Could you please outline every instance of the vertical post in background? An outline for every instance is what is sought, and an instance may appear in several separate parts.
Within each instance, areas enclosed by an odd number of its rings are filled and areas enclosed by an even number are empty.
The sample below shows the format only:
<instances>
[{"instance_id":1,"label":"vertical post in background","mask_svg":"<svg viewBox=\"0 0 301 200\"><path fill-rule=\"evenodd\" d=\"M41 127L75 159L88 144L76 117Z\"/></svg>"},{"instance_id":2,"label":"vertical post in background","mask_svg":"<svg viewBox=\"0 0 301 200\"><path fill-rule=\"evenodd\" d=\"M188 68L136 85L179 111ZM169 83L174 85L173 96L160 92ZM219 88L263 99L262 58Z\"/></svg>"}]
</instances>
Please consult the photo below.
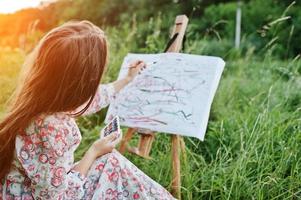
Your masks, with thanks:
<instances>
[{"instance_id":1,"label":"vertical post in background","mask_svg":"<svg viewBox=\"0 0 301 200\"><path fill-rule=\"evenodd\" d=\"M235 48L238 49L239 49L240 45L241 35L241 1L238 1L237 4L236 19L236 23L235 38Z\"/></svg>"}]
</instances>

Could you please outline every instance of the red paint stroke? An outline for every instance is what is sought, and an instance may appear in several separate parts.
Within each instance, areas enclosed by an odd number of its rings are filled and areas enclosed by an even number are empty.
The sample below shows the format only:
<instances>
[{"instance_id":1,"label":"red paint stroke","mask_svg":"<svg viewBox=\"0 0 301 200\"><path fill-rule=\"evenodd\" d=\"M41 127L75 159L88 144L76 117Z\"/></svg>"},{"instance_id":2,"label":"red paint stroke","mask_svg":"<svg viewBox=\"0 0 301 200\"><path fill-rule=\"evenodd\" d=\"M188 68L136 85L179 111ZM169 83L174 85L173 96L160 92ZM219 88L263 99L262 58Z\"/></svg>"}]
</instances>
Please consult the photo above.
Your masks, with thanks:
<instances>
[{"instance_id":1,"label":"red paint stroke","mask_svg":"<svg viewBox=\"0 0 301 200\"><path fill-rule=\"evenodd\" d=\"M166 125L168 124L168 123L158 120L147 117L129 117L129 119L138 121L143 122L151 122L151 121L159 123Z\"/></svg>"}]
</instances>

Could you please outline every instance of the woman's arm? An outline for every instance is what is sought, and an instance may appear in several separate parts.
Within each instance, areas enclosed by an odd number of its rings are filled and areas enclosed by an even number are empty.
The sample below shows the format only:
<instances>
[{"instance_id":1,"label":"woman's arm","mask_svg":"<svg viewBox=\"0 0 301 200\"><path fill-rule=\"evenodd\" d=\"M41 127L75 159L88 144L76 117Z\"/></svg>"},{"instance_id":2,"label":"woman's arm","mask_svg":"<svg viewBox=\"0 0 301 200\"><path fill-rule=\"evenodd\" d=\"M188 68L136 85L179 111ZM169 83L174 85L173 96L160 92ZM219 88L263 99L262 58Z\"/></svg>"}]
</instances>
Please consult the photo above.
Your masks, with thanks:
<instances>
[{"instance_id":1,"label":"woman's arm","mask_svg":"<svg viewBox=\"0 0 301 200\"><path fill-rule=\"evenodd\" d=\"M124 78L120 80L118 80L112 83L100 85L92 102L88 109L87 109L83 115L87 115L92 114L97 112L103 108L109 105L109 104L115 97L116 93L117 93L135 78L146 66L144 62L140 61L136 61L131 64L130 64L127 76ZM78 112L86 106L84 105L83 105L77 109L74 113Z\"/></svg>"},{"instance_id":2,"label":"woman's arm","mask_svg":"<svg viewBox=\"0 0 301 200\"><path fill-rule=\"evenodd\" d=\"M118 80L112 83L114 87L115 92L117 93L128 84L133 80L128 77L125 77L125 78Z\"/></svg>"},{"instance_id":3,"label":"woman's arm","mask_svg":"<svg viewBox=\"0 0 301 200\"><path fill-rule=\"evenodd\" d=\"M117 143L114 143L115 138L116 140L117 134L113 134L109 136L102 139L100 139L93 143L93 144L85 154L81 160L79 162L73 169L76 171L80 172L81 174L86 175L89 170L90 167L93 163L96 158L107 153L111 152L114 148L116 144ZM117 93L123 88L130 82L134 79L136 75L146 67L144 62L140 61L135 61L135 62L131 64L129 69L128 74L126 77L120 80L114 82L109 85L102 85L102 87L106 86L107 87L111 87L111 85L113 86L114 90L114 92L110 91L106 91L107 94L112 94L106 96L112 96L113 93ZM109 101L102 101L105 103L99 103L97 104L100 106L94 106L95 111L102 108L106 103L106 102L109 103ZM85 113L85 114L89 112L94 110L90 108L88 112ZM99 99L97 100L100 102L100 98L103 97L99 95ZM101 94L105 92L103 91L98 93ZM104 100L108 99L110 98L104 98L103 96Z\"/></svg>"},{"instance_id":4,"label":"woman's arm","mask_svg":"<svg viewBox=\"0 0 301 200\"><path fill-rule=\"evenodd\" d=\"M127 76L124 78L120 80L113 82L114 88L116 92L117 93L129 83L144 69L146 68L146 64L142 61L138 60L130 64Z\"/></svg>"},{"instance_id":5,"label":"woman's arm","mask_svg":"<svg viewBox=\"0 0 301 200\"><path fill-rule=\"evenodd\" d=\"M101 139L96 140L85 154L84 156L79 162L79 163L72 169L86 176L91 166L95 160L96 158L108 153L113 152L111 151L115 148L116 144L115 140L117 139L117 133L116 133L111 134L111 135Z\"/></svg>"}]
</instances>

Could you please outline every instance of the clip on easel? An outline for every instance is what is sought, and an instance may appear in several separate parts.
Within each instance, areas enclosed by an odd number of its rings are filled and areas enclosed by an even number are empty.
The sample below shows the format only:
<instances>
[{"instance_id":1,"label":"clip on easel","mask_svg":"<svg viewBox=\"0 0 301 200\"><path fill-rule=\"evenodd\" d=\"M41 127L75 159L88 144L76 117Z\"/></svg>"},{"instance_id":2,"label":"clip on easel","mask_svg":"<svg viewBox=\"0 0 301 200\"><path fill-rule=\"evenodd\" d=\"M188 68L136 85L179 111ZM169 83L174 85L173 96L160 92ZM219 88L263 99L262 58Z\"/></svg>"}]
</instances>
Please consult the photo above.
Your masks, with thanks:
<instances>
[{"instance_id":1,"label":"clip on easel","mask_svg":"<svg viewBox=\"0 0 301 200\"><path fill-rule=\"evenodd\" d=\"M148 130L144 129L132 128L128 128L127 132L124 136L120 144L119 151L123 154L126 150L130 152L140 156L144 158L150 159L151 157L149 155L155 135L153 131ZM179 199L181 198L181 184L180 163L180 149L185 152L185 146L183 138L177 135L171 135L172 153L172 192L175 197ZM164 52L180 52L181 51L186 28L188 24L188 19L186 15L178 15L176 18L174 27L173 28L172 36ZM137 147L129 147L128 143L135 133L138 133L140 136L139 142Z\"/></svg>"}]
</instances>

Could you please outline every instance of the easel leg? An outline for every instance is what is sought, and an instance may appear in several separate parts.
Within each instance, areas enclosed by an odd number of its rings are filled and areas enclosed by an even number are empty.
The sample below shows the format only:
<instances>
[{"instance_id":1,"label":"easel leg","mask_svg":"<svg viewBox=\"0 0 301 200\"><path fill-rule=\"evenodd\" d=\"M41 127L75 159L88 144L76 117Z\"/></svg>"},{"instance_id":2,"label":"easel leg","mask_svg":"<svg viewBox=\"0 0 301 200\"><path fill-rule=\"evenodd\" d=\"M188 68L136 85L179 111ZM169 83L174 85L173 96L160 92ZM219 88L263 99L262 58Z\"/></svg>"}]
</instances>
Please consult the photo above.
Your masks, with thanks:
<instances>
[{"instance_id":1,"label":"easel leg","mask_svg":"<svg viewBox=\"0 0 301 200\"><path fill-rule=\"evenodd\" d=\"M176 199L181 199L181 185L180 166L180 136L175 136L175 135L171 137L172 143L172 193Z\"/></svg>"},{"instance_id":2,"label":"easel leg","mask_svg":"<svg viewBox=\"0 0 301 200\"><path fill-rule=\"evenodd\" d=\"M134 128L128 128L128 130L126 134L124 136L120 144L119 151L122 154L124 154L127 149L127 145L129 140L132 138L136 131L136 129Z\"/></svg>"},{"instance_id":3,"label":"easel leg","mask_svg":"<svg viewBox=\"0 0 301 200\"><path fill-rule=\"evenodd\" d=\"M185 165L187 165L187 159L186 148L185 150L186 146L185 148L185 142L183 137L181 137L180 140L181 154L181 155L183 158Z\"/></svg>"},{"instance_id":4,"label":"easel leg","mask_svg":"<svg viewBox=\"0 0 301 200\"><path fill-rule=\"evenodd\" d=\"M151 157L149 156L151 149L154 138L155 137L153 132L147 134L143 134L141 135L138 147L140 156L142 156L142 157L150 159Z\"/></svg>"}]
</instances>

